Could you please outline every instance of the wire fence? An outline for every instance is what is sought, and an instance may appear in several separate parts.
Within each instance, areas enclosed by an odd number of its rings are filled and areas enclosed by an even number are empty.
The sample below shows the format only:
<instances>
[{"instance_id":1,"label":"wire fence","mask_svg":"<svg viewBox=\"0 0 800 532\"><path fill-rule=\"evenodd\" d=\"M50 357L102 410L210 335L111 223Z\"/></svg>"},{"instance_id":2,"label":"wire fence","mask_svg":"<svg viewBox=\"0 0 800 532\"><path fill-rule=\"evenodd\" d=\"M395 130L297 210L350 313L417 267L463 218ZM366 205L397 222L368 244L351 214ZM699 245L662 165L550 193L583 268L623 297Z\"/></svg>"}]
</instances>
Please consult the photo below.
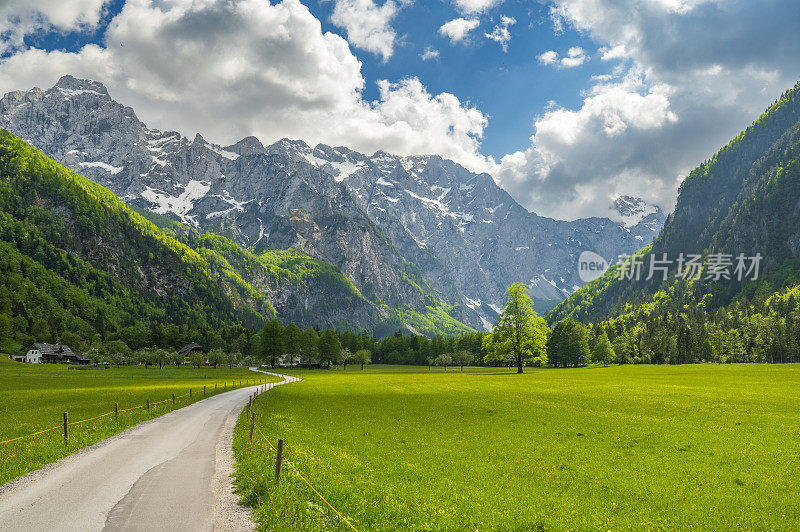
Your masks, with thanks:
<instances>
[{"instance_id":1,"label":"wire fence","mask_svg":"<svg viewBox=\"0 0 800 532\"><path fill-rule=\"evenodd\" d=\"M52 427L6 439L0 441L0 445L7 444L56 430L78 425L109 416L116 415L141 409L147 409L171 401L177 405L177 400L187 397L192 397L192 391L196 389L191 387L187 393L173 397L172 395L166 399L152 403L148 402L124 409L116 408L108 412L84 419L60 424ZM215 386L213 392L209 393L205 392L208 385L198 385L198 390L202 387L203 391L203 395L197 395L198 399L215 395L228 390L236 389L236 380L224 381L224 388ZM253 385L248 378L246 381L239 380L239 387L245 387L268 384L267 380L253 380ZM231 388L226 387L228 382L233 383Z\"/></svg>"},{"instance_id":2,"label":"wire fence","mask_svg":"<svg viewBox=\"0 0 800 532\"><path fill-rule=\"evenodd\" d=\"M294 463L282 455L283 450L279 451L256 424L254 423L257 432L261 437L272 449L276 454L276 460L285 462L312 491L353 531L358 532L354 525L340 512L313 486L294 464Z\"/></svg>"},{"instance_id":3,"label":"wire fence","mask_svg":"<svg viewBox=\"0 0 800 532\"><path fill-rule=\"evenodd\" d=\"M149 402L120 410L116 405L114 410L88 418L77 421L68 422L65 415L65 423L31 433L0 441L0 445L9 443L60 429L64 429L64 437L66 442L68 433L67 427L75 426L113 415L117 418L119 414L141 409L149 410L153 407L171 401L176 405L178 400L187 397L192 397L192 389L191 391L178 396L172 395L166 399L156 402ZM263 440L276 452L280 462L285 462L292 470L323 502L329 508L353 531L358 532L354 525L325 498L308 480L300 471L293 462L281 455L277 449L258 426L253 423L253 425ZM265 391L271 390L275 384L264 380L255 382L251 385L247 379L243 387L258 385L263 385ZM210 395L215 395L227 390L227 381L224 389L217 389ZM231 390L235 389L235 381L233 381ZM204 395L199 397L207 396L204 385ZM239 386L242 387L242 381Z\"/></svg>"}]
</instances>

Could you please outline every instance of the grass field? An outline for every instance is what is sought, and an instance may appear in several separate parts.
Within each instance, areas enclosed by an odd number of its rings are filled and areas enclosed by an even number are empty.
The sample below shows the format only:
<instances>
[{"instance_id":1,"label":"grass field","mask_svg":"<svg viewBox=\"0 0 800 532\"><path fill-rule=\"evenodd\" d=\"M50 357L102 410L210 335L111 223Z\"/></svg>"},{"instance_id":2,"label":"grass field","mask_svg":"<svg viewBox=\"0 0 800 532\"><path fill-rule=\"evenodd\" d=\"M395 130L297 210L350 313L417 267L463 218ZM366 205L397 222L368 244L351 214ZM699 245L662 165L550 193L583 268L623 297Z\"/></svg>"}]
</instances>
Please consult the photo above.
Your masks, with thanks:
<instances>
[{"instance_id":1,"label":"grass field","mask_svg":"<svg viewBox=\"0 0 800 532\"><path fill-rule=\"evenodd\" d=\"M312 485L360 531L427 530L798 530L800 524L800 365L689 365L685 366L629 366L560 370L529 370L524 376L474 367L462 372L437 369L371 367L366 370L293 371L305 381L279 387L259 397L255 407L258 428L274 443L279 436L286 440L285 455ZM233 441L238 463L237 483L244 501L255 507L255 515L263 530L351 530L288 466L277 488L273 480L275 453L257 433L255 444L249 444L249 425L242 415Z\"/></svg>"},{"instance_id":2,"label":"grass field","mask_svg":"<svg viewBox=\"0 0 800 532\"><path fill-rule=\"evenodd\" d=\"M77 371L62 365L26 364L11 361L4 354L0 359L0 443L49 428L53 430L0 444L0 486L10 480L103 439L140 422L203 399L203 386L207 386L207 395L212 395L216 383L219 391L245 380L271 380L270 376L256 374L244 368L177 368L173 366L164 369L135 367L111 368L107 370ZM65 446L62 433L63 412L68 412L71 423L107 414L101 418L70 426L69 444ZM113 410L115 402L119 403L119 420L114 420ZM145 405L148 398L151 402L151 412L147 413ZM172 393L176 394L176 405L172 405ZM189 388L193 391L191 401L188 396Z\"/></svg>"}]
</instances>

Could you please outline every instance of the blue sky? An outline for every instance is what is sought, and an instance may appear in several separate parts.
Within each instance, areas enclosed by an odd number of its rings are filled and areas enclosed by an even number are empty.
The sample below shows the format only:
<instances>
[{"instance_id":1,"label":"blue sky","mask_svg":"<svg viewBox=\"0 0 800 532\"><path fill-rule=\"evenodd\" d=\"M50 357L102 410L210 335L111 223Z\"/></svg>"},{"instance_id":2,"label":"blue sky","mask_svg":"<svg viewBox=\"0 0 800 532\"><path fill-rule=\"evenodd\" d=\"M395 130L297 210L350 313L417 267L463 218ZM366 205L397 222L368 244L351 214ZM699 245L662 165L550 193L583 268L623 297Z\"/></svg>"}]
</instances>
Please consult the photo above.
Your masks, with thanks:
<instances>
[{"instance_id":1,"label":"blue sky","mask_svg":"<svg viewBox=\"0 0 800 532\"><path fill-rule=\"evenodd\" d=\"M444 23L464 15L452 3L437 1L415 3L400 10L394 25L401 41L391 58L385 61L378 55L355 48L354 53L362 61L368 82L365 95L369 99L377 98L377 87L370 80L400 78L417 75L432 93L449 92L479 108L490 117L482 142L483 152L499 158L510 152L525 148L532 131L533 119L552 99L567 107L576 105L582 100L580 90L594 74L609 70L609 66L588 63L580 67L559 70L541 65L536 59L539 54L548 50L566 50L573 46L582 46L592 51L597 48L592 41L572 29L556 35L547 5L528 1L509 1L488 13L476 15L481 24L463 44L451 44L448 38L437 32ZM517 19L506 53L499 44L484 37L484 33L490 32L503 15ZM330 23L333 2L308 2L309 9L322 21L324 30L347 35L341 29ZM439 58L425 61L420 57L429 48L439 52Z\"/></svg>"},{"instance_id":2,"label":"blue sky","mask_svg":"<svg viewBox=\"0 0 800 532\"><path fill-rule=\"evenodd\" d=\"M289 0L271 3L262 0L8 0L0 5L0 92L52 86L62 74L71 74L104 82L115 99L132 107L147 125L227 144L251 134L268 143L286 137L346 146L369 154L379 149L404 155L433 153L455 160L475 172L487 172L527 209L560 219L610 215L613 199L622 194L637 196L670 211L682 178L747 125L800 77L800 41L797 36L800 2L785 0ZM485 36L499 26L508 33L494 41ZM454 28L466 25L472 28L460 42ZM422 59L426 51L436 51L436 58Z\"/></svg>"}]
</instances>

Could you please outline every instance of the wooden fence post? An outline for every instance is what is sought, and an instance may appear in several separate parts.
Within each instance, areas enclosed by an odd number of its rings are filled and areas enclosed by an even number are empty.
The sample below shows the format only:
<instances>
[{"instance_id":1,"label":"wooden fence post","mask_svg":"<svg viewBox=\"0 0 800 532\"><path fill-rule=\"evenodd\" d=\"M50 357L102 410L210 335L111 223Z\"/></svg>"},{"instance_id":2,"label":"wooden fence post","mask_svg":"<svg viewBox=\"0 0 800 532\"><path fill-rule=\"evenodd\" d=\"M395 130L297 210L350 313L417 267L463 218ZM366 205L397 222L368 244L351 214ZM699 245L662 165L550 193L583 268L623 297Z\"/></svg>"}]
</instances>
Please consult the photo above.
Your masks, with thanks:
<instances>
[{"instance_id":1,"label":"wooden fence post","mask_svg":"<svg viewBox=\"0 0 800 532\"><path fill-rule=\"evenodd\" d=\"M255 419L255 414L253 411L251 419L250 436L250 442L252 442L253 438L254 425Z\"/></svg>"},{"instance_id":2,"label":"wooden fence post","mask_svg":"<svg viewBox=\"0 0 800 532\"><path fill-rule=\"evenodd\" d=\"M275 469L275 481L277 485L279 483L281 467L283 447L284 441L283 439L278 439L277 450L276 462Z\"/></svg>"},{"instance_id":3,"label":"wooden fence post","mask_svg":"<svg viewBox=\"0 0 800 532\"><path fill-rule=\"evenodd\" d=\"M148 397L146 404L147 411L150 412L150 400Z\"/></svg>"},{"instance_id":4,"label":"wooden fence post","mask_svg":"<svg viewBox=\"0 0 800 532\"><path fill-rule=\"evenodd\" d=\"M119 403L115 402L114 407L114 411L115 421L118 420L118 404Z\"/></svg>"},{"instance_id":5,"label":"wooden fence post","mask_svg":"<svg viewBox=\"0 0 800 532\"><path fill-rule=\"evenodd\" d=\"M63 428L65 447L68 443L68 434L69 436L68 427L68 413L64 411L63 416Z\"/></svg>"}]
</instances>

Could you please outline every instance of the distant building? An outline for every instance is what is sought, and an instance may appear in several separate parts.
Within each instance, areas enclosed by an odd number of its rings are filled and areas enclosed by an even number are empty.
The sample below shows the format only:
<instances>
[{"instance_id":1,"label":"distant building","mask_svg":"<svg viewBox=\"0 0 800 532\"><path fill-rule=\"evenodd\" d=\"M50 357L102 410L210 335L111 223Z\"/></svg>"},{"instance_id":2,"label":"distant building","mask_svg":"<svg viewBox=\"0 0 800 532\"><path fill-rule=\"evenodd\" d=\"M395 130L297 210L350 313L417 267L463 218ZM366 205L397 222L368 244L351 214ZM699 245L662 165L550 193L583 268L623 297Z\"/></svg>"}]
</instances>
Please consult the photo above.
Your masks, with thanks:
<instances>
[{"instance_id":1,"label":"distant building","mask_svg":"<svg viewBox=\"0 0 800 532\"><path fill-rule=\"evenodd\" d=\"M195 353L199 353L205 356L205 351L202 346L196 343L190 343L185 346L178 351L179 354L187 357Z\"/></svg>"},{"instance_id":2,"label":"distant building","mask_svg":"<svg viewBox=\"0 0 800 532\"><path fill-rule=\"evenodd\" d=\"M34 343L26 353L24 362L29 363L53 363L76 364L87 364L91 361L85 355L73 352L69 346L57 344Z\"/></svg>"}]
</instances>

